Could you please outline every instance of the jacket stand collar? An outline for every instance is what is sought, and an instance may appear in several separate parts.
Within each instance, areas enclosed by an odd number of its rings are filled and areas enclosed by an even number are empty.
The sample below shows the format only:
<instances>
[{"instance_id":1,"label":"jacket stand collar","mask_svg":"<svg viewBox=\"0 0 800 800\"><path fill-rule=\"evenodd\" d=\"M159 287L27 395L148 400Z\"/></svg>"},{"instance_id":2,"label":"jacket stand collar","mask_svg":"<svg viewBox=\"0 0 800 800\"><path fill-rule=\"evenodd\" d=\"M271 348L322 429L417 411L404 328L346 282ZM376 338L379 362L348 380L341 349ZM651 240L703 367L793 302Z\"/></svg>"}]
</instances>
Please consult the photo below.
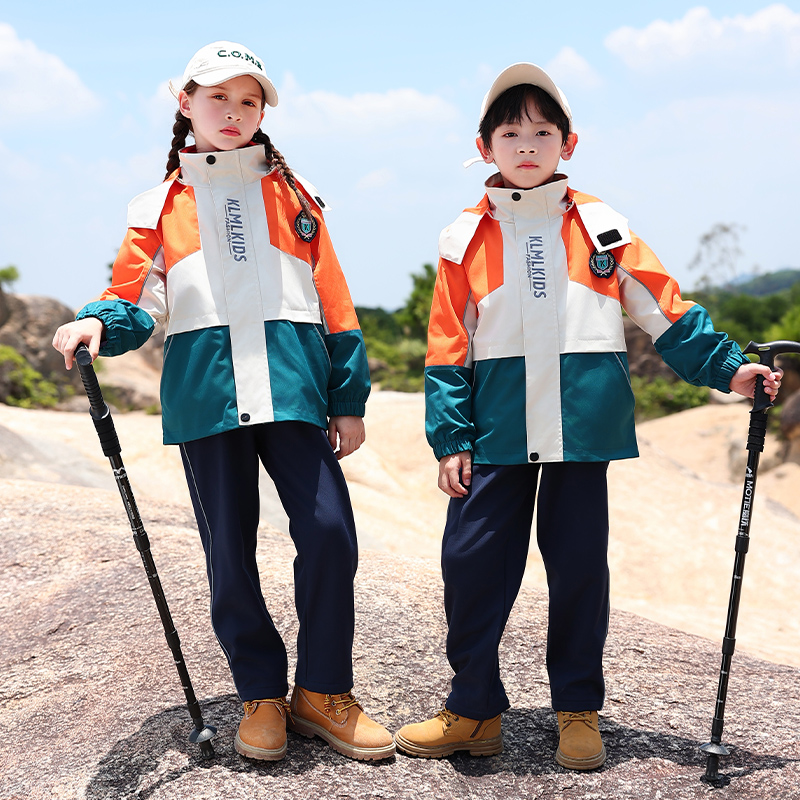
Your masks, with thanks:
<instances>
[{"instance_id":1,"label":"jacket stand collar","mask_svg":"<svg viewBox=\"0 0 800 800\"><path fill-rule=\"evenodd\" d=\"M260 181L269 171L263 145L259 144L228 151L217 151L206 153L193 152L193 147L179 153L181 168L179 180L186 185L195 186L207 186L221 178L239 183L246 184Z\"/></svg>"},{"instance_id":2,"label":"jacket stand collar","mask_svg":"<svg viewBox=\"0 0 800 800\"><path fill-rule=\"evenodd\" d=\"M546 184L529 189L510 189L502 187L502 177L497 173L485 182L491 215L500 222L512 222L518 217L531 218L554 217L563 216L570 203L567 193L567 176L557 173L554 180Z\"/></svg>"}]
</instances>

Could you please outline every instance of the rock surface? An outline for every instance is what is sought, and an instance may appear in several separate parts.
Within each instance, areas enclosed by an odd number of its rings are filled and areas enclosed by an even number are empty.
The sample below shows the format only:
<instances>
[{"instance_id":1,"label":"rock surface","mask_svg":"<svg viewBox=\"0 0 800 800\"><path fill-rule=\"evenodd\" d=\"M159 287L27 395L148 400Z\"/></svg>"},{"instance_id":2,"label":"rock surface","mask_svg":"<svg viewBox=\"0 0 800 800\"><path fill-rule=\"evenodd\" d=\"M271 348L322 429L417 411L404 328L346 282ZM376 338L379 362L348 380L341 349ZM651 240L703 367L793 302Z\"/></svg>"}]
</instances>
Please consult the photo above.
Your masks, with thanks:
<instances>
[{"instance_id":1,"label":"rock surface","mask_svg":"<svg viewBox=\"0 0 800 800\"><path fill-rule=\"evenodd\" d=\"M26 359L29 364L45 378L62 386L71 386L76 396L61 402L61 408L80 407L84 404L82 385L78 371L65 369L63 356L52 347L52 337L59 326L75 319L75 312L68 306L54 299L45 296L5 293L0 286L0 345L9 345ZM126 358L104 359L97 363L99 382L107 388L108 402L113 406L126 409L160 409L159 389L160 371L163 358L164 334L160 333L154 336L139 349ZM0 398L9 395L9 388L0 374Z\"/></svg>"},{"instance_id":2,"label":"rock surface","mask_svg":"<svg viewBox=\"0 0 800 800\"><path fill-rule=\"evenodd\" d=\"M64 368L63 357L50 345L57 327L74 319L74 313L69 307L58 301L47 297L4 293L0 288L0 344L10 346L24 357L32 367L46 379L62 384L70 384L77 390L82 388L78 373L68 373ZM5 397L9 392L8 386L0 385L0 397Z\"/></svg>"},{"instance_id":3,"label":"rock surface","mask_svg":"<svg viewBox=\"0 0 800 800\"><path fill-rule=\"evenodd\" d=\"M723 633L730 586L748 420L746 404L705 406L639 425L640 458L614 463L609 470L611 521L610 556L613 606L716 641ZM341 462L350 488L361 547L438 560L447 499L436 487L437 466L424 439L424 403L420 395L376 391L367 403L367 441L358 452ZM739 625L739 647L752 655L800 666L800 466L791 462L767 471L770 462L776 463L777 437L770 433L760 469ZM83 399L81 413L18 409L0 405L0 478L31 479L115 490L107 459L102 454ZM162 447L159 417L138 413L114 414L125 461L137 496L144 505L151 499L190 505L177 447ZM288 522L270 480L262 474L261 520L287 533ZM530 549L524 584L532 588L544 588L546 578L537 548Z\"/></svg>"},{"instance_id":4,"label":"rock surface","mask_svg":"<svg viewBox=\"0 0 800 800\"><path fill-rule=\"evenodd\" d=\"M719 666L719 644L663 627L625 612L612 613L607 655L607 702L600 721L610 758L601 770L583 775L562 770L552 759L557 742L544 665L546 603L541 591L522 589L502 644L501 664L512 707L504 716L505 752L499 756L478 760L460 754L439 762L401 757L375 764L348 761L319 741L290 735L288 756L280 763L243 761L231 746L240 712L224 659L210 629L202 554L189 511L182 505L151 501L141 510L159 572L206 721L218 727L215 759L204 762L187 739L191 725L149 588L117 492L0 479L0 556L4 577L0 594L0 623L3 633L0 703L5 736L0 791L2 800L169 798L256 800L271 798L586 798L619 800L704 798L715 794L700 778L706 765L697 745L708 740ZM450 673L443 653L445 629L440 572L429 560L363 551L356 581L357 625L355 648L356 691L370 714L392 729L435 712L445 696ZM730 683L724 740L733 750L721 769L731 784L715 796L743 798L800 798L800 670L736 654ZM267 603L291 653L297 625L292 602L292 546L286 536L266 528L261 531L259 561Z\"/></svg>"},{"instance_id":5,"label":"rock surface","mask_svg":"<svg viewBox=\"0 0 800 800\"><path fill-rule=\"evenodd\" d=\"M546 609L542 563L535 548L502 647L502 668L513 707L504 715L505 753L491 759L396 760L380 764L351 763L317 741L291 736L288 757L277 765L242 761L231 746L240 711L225 662L209 627L203 562L177 452L160 446L160 418L139 413L115 415L123 452L206 721L219 726L214 762L203 762L187 740L191 725L147 582L107 463L82 400L77 396L79 414L0 407L0 634L0 718L8 735L0 752L0 800L51 798L407 798L695 798L715 794L699 780L705 765L696 745L709 740L741 487L740 462L748 424L745 405L709 406L639 426L641 459L614 464L610 471L611 515L612 620L606 660L609 697L600 719L610 757L602 771L583 775L565 772L552 761L556 737L543 661ZM447 693L442 589L437 560L446 500L435 488L436 465L424 440L422 397L377 392L367 405L367 444L344 462L363 549L357 583L356 691L369 713L392 729L434 713ZM762 465L723 740L735 748L722 767L732 782L716 796L746 798L799 797L800 723L800 464L778 464L775 436L770 434ZM267 602L291 652L296 634L289 539L282 510L267 479L263 481L260 563ZM142 396L157 397L157 358L147 371L127 358L104 360L100 382L123 373ZM683 631L662 626L625 611L633 611ZM754 654L794 666L759 661Z\"/></svg>"}]
</instances>

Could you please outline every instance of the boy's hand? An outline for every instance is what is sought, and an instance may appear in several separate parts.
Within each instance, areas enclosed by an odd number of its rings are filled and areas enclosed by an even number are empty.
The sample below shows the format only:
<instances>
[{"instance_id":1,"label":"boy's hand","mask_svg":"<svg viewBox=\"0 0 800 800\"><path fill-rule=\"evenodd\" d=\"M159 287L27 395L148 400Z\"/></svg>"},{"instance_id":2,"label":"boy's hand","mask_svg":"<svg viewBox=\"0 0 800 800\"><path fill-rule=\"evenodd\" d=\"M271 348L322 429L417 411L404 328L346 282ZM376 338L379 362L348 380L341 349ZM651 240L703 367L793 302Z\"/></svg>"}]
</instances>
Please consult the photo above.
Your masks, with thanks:
<instances>
[{"instance_id":1,"label":"boy's hand","mask_svg":"<svg viewBox=\"0 0 800 800\"><path fill-rule=\"evenodd\" d=\"M60 326L57 330L52 341L53 347L64 355L66 370L72 369L74 353L80 343L85 343L93 360L97 358L104 329L103 321L95 317L88 317Z\"/></svg>"},{"instance_id":2,"label":"boy's hand","mask_svg":"<svg viewBox=\"0 0 800 800\"><path fill-rule=\"evenodd\" d=\"M764 389L773 401L777 395L781 382L783 371L779 369L772 370L764 364L748 363L741 366L731 379L729 387L732 391L744 396L753 398L755 390L756 380L759 375L764 375Z\"/></svg>"},{"instance_id":3,"label":"boy's hand","mask_svg":"<svg viewBox=\"0 0 800 800\"><path fill-rule=\"evenodd\" d=\"M442 457L439 461L439 472L438 485L441 490L452 498L462 497L468 493L467 487L471 484L472 464L471 451L463 451L456 454Z\"/></svg>"},{"instance_id":4,"label":"boy's hand","mask_svg":"<svg viewBox=\"0 0 800 800\"><path fill-rule=\"evenodd\" d=\"M335 416L330 418L327 433L330 444L339 460L356 451L365 440L365 428L363 418L356 416Z\"/></svg>"}]
</instances>

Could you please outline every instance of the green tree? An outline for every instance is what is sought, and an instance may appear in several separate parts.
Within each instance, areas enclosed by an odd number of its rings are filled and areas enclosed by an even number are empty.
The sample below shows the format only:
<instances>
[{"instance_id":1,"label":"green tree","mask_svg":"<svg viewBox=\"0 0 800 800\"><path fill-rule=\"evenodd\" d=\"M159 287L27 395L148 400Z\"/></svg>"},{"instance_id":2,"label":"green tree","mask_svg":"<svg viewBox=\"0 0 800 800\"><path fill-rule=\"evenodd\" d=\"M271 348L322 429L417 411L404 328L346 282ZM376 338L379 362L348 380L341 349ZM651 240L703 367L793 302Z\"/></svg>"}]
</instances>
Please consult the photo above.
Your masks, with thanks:
<instances>
[{"instance_id":1,"label":"green tree","mask_svg":"<svg viewBox=\"0 0 800 800\"><path fill-rule=\"evenodd\" d=\"M17 267L13 265L0 269L0 285L4 288L10 289L13 284L19 279L20 275Z\"/></svg>"},{"instance_id":2,"label":"green tree","mask_svg":"<svg viewBox=\"0 0 800 800\"><path fill-rule=\"evenodd\" d=\"M396 314L397 321L402 325L407 336L418 338L426 338L434 287L436 278L436 270L430 262L423 265L422 272L412 274L412 290L405 304Z\"/></svg>"},{"instance_id":3,"label":"green tree","mask_svg":"<svg viewBox=\"0 0 800 800\"><path fill-rule=\"evenodd\" d=\"M729 337L744 347L751 340L761 342L769 340L768 331L777 326L787 313L798 304L799 297L793 302L791 290L783 290L774 294L763 296L754 296L734 292L713 289L707 292L692 293L690 297L708 310L716 329L725 331Z\"/></svg>"},{"instance_id":4,"label":"green tree","mask_svg":"<svg viewBox=\"0 0 800 800\"><path fill-rule=\"evenodd\" d=\"M767 329L762 341L775 341L779 340L800 341L800 304L796 304L789 308L779 321Z\"/></svg>"},{"instance_id":5,"label":"green tree","mask_svg":"<svg viewBox=\"0 0 800 800\"><path fill-rule=\"evenodd\" d=\"M356 308L370 361L370 372L373 383L387 389L412 392L421 391L424 385L423 373L427 342L427 329L436 274L435 268L430 264L425 264L420 272L412 274L412 289L404 305L396 311L388 312L380 308Z\"/></svg>"}]
</instances>

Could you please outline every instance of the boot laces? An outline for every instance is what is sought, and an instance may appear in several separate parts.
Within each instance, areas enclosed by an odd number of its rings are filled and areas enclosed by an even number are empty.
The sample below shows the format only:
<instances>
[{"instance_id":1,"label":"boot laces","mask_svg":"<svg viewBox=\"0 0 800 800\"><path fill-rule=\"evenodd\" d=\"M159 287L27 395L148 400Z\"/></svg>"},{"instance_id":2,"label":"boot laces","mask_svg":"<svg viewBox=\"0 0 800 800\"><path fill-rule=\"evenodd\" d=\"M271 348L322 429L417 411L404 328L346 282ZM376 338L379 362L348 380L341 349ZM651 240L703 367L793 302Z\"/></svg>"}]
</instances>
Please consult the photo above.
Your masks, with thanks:
<instances>
[{"instance_id":1,"label":"boot laces","mask_svg":"<svg viewBox=\"0 0 800 800\"><path fill-rule=\"evenodd\" d=\"M340 715L344 711L352 707L357 707L363 711L363 708L351 692L336 694L326 694L324 706L326 712L334 711L336 715Z\"/></svg>"},{"instance_id":2,"label":"boot laces","mask_svg":"<svg viewBox=\"0 0 800 800\"><path fill-rule=\"evenodd\" d=\"M268 703L275 705L280 712L281 710L291 718L291 709L289 704L284 697L270 698L244 702L244 710L247 717L251 716L257 709L260 704Z\"/></svg>"},{"instance_id":3,"label":"boot laces","mask_svg":"<svg viewBox=\"0 0 800 800\"><path fill-rule=\"evenodd\" d=\"M445 706L438 712L437 716L442 719L446 727L450 727L453 722L458 722L460 717L449 710Z\"/></svg>"},{"instance_id":4,"label":"boot laces","mask_svg":"<svg viewBox=\"0 0 800 800\"><path fill-rule=\"evenodd\" d=\"M596 730L591 718L592 712L590 711L586 711L582 712L562 712L563 724L563 729L565 729L574 722L581 722L591 729Z\"/></svg>"}]
</instances>

